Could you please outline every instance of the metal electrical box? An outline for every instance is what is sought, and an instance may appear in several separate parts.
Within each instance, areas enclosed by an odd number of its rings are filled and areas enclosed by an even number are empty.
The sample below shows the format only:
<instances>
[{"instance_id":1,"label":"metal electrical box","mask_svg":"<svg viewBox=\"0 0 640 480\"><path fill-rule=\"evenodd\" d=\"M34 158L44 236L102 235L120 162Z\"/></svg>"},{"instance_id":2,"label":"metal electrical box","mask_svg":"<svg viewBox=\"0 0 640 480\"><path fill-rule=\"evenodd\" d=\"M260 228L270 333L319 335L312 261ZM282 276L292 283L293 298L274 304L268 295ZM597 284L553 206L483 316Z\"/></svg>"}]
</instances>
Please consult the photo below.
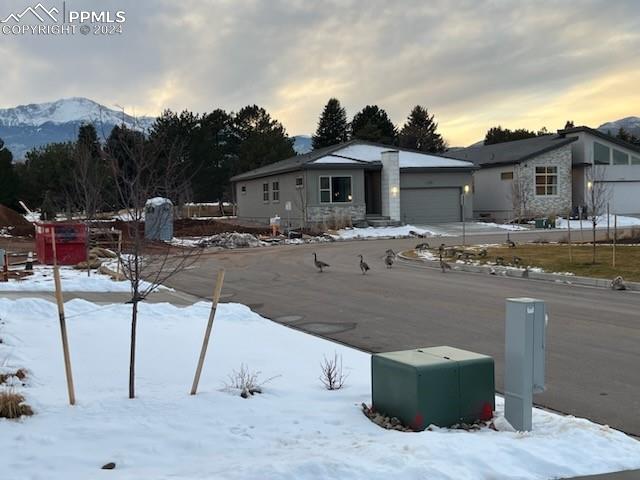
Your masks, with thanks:
<instances>
[{"instance_id":1,"label":"metal electrical box","mask_svg":"<svg viewBox=\"0 0 640 480\"><path fill-rule=\"evenodd\" d=\"M478 420L491 418L495 405L494 362L491 357L450 347L443 346L377 354L372 355L372 394L373 408L377 411L389 416L396 417L415 430L422 430L431 424L446 427L462 422L469 423Z\"/></svg>"},{"instance_id":2,"label":"metal electrical box","mask_svg":"<svg viewBox=\"0 0 640 480\"><path fill-rule=\"evenodd\" d=\"M546 346L545 342L547 318L545 305L544 301L530 298L514 298L506 300L505 346L505 417L517 431L530 431L532 427L532 416L533 394L542 392L545 388L545 362Z\"/></svg>"}]
</instances>

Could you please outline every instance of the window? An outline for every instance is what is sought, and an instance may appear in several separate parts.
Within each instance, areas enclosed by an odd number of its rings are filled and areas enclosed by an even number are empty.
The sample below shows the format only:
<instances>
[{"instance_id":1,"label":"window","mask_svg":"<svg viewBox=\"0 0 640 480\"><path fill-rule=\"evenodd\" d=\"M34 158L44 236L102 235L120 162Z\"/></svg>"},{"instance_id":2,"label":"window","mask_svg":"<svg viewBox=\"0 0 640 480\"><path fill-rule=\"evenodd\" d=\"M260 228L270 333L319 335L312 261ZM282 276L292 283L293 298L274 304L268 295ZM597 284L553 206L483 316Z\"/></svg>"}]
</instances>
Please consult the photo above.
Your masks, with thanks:
<instances>
[{"instance_id":1,"label":"window","mask_svg":"<svg viewBox=\"0 0 640 480\"><path fill-rule=\"evenodd\" d=\"M629 163L629 156L625 153L621 151L614 149L613 152L613 164L616 165L628 165Z\"/></svg>"},{"instance_id":2,"label":"window","mask_svg":"<svg viewBox=\"0 0 640 480\"><path fill-rule=\"evenodd\" d=\"M330 185L331 177L320 177L320 203L331 203L331 192Z\"/></svg>"},{"instance_id":3,"label":"window","mask_svg":"<svg viewBox=\"0 0 640 480\"><path fill-rule=\"evenodd\" d=\"M606 146L597 142L594 142L594 148L593 152L594 160L594 164L603 165L610 165L610 149Z\"/></svg>"},{"instance_id":4,"label":"window","mask_svg":"<svg viewBox=\"0 0 640 480\"><path fill-rule=\"evenodd\" d=\"M350 176L336 176L332 177L324 176L320 178L320 203L344 203L352 201L351 178Z\"/></svg>"},{"instance_id":5,"label":"window","mask_svg":"<svg viewBox=\"0 0 640 480\"><path fill-rule=\"evenodd\" d=\"M631 159L631 164L634 165L640 165L640 157L632 156Z\"/></svg>"},{"instance_id":6,"label":"window","mask_svg":"<svg viewBox=\"0 0 640 480\"><path fill-rule=\"evenodd\" d=\"M263 183L263 202L268 202L269 200L269 184L267 183Z\"/></svg>"},{"instance_id":7,"label":"window","mask_svg":"<svg viewBox=\"0 0 640 480\"><path fill-rule=\"evenodd\" d=\"M303 183L303 177L296 177L295 186L298 190L299 189L303 188L304 184Z\"/></svg>"},{"instance_id":8,"label":"window","mask_svg":"<svg viewBox=\"0 0 640 480\"><path fill-rule=\"evenodd\" d=\"M276 181L272 183L272 199L274 202L278 202L279 200L279 183L280 182Z\"/></svg>"},{"instance_id":9,"label":"window","mask_svg":"<svg viewBox=\"0 0 640 480\"><path fill-rule=\"evenodd\" d=\"M501 180L512 180L514 176L513 171L508 171L510 172L502 172L501 175Z\"/></svg>"},{"instance_id":10,"label":"window","mask_svg":"<svg viewBox=\"0 0 640 480\"><path fill-rule=\"evenodd\" d=\"M558 181L557 166L537 166L535 169L535 187L536 195L557 195L557 183Z\"/></svg>"},{"instance_id":11,"label":"window","mask_svg":"<svg viewBox=\"0 0 640 480\"><path fill-rule=\"evenodd\" d=\"M246 194L246 185L242 185L241 188L241 192L242 194Z\"/></svg>"}]
</instances>

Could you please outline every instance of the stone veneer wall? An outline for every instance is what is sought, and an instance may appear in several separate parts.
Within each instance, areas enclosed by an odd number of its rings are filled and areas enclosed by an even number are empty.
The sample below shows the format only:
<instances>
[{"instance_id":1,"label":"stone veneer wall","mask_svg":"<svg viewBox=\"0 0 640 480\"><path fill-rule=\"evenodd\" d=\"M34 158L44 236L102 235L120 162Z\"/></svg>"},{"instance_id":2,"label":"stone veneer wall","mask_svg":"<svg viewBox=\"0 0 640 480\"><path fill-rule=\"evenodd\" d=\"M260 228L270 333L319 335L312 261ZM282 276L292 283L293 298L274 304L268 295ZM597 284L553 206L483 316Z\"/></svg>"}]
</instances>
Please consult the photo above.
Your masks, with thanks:
<instances>
[{"instance_id":1,"label":"stone veneer wall","mask_svg":"<svg viewBox=\"0 0 640 480\"><path fill-rule=\"evenodd\" d=\"M320 206L307 206L307 222L316 224L329 223L336 221L348 222L349 224L354 221L364 219L366 215L366 204L345 204L343 205L334 203Z\"/></svg>"},{"instance_id":2,"label":"stone veneer wall","mask_svg":"<svg viewBox=\"0 0 640 480\"><path fill-rule=\"evenodd\" d=\"M518 177L521 179L526 200L526 214L532 216L565 215L572 207L572 166L571 145L567 145L532 158L521 163L515 170L514 182ZM535 166L557 166L558 182L557 195L545 195L539 196L535 194Z\"/></svg>"}]
</instances>

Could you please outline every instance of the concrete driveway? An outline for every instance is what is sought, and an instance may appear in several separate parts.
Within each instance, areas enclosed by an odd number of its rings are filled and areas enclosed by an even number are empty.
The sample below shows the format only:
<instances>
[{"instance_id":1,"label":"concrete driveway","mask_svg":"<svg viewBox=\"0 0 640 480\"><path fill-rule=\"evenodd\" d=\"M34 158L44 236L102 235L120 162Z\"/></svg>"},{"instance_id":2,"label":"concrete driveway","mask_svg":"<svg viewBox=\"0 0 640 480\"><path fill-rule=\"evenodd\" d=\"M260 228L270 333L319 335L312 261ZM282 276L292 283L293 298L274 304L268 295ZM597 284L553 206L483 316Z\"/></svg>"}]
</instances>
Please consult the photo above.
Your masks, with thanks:
<instances>
[{"instance_id":1,"label":"concrete driveway","mask_svg":"<svg viewBox=\"0 0 640 480\"><path fill-rule=\"evenodd\" d=\"M169 281L170 286L198 296L210 298L217 269L223 265L227 270L222 300L244 303L262 315L280 323L371 352L386 351L438 345L450 345L491 355L496 359L496 388L502 389L504 338L504 302L507 297L536 297L547 301L549 311L547 391L535 397L538 404L562 412L588 418L640 437L640 294L622 292L537 281L458 272L443 274L438 270L407 263L397 264L388 271L381 259L387 247L397 251L414 246L420 239L360 241L229 251L203 256L198 264ZM332 266L322 274L313 267L313 251ZM480 243L497 242L507 237L490 234L467 239ZM373 270L365 276L360 274L357 254L363 254ZM540 231L510 234L517 241L540 238ZM459 244L458 238L431 239L435 243ZM549 232L548 237L561 236L566 232Z\"/></svg>"}]
</instances>

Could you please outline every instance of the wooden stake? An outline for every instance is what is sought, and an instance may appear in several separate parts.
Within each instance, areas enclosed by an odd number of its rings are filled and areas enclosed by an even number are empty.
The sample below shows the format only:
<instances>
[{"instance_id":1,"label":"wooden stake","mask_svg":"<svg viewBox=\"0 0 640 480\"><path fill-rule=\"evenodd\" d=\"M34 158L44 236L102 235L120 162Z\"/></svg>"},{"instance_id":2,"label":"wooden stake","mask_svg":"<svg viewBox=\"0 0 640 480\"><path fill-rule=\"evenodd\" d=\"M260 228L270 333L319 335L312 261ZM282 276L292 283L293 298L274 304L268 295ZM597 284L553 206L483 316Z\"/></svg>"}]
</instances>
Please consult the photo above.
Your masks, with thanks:
<instances>
[{"instance_id":1,"label":"wooden stake","mask_svg":"<svg viewBox=\"0 0 640 480\"><path fill-rule=\"evenodd\" d=\"M569 255L569 259L571 265L573 261L572 256L572 248L571 227L571 212L569 212L568 219L568 235Z\"/></svg>"},{"instance_id":2,"label":"wooden stake","mask_svg":"<svg viewBox=\"0 0 640 480\"><path fill-rule=\"evenodd\" d=\"M612 267L614 267L615 269L616 263L616 253L617 233L617 215L614 215L614 221L613 242L613 248L612 263Z\"/></svg>"},{"instance_id":3,"label":"wooden stake","mask_svg":"<svg viewBox=\"0 0 640 480\"><path fill-rule=\"evenodd\" d=\"M72 373L68 342L64 309L64 305L60 279L59 268L57 262L56 235L55 227L51 227L52 231L52 244L54 267L54 273L55 295L59 314L59 318L62 342L64 359L66 377L68 390L69 401L70 405L75 405L75 396Z\"/></svg>"},{"instance_id":4,"label":"wooden stake","mask_svg":"<svg viewBox=\"0 0 640 480\"><path fill-rule=\"evenodd\" d=\"M200 354L196 371L191 390L191 395L195 395L197 391L198 386L203 366L215 316L221 292L224 279L225 270L221 268L218 273L216 283L213 294L213 300L211 309Z\"/></svg>"},{"instance_id":5,"label":"wooden stake","mask_svg":"<svg viewBox=\"0 0 640 480\"><path fill-rule=\"evenodd\" d=\"M120 281L121 258L122 248L122 231L118 231L118 251L117 266L116 277L116 281Z\"/></svg>"}]
</instances>

